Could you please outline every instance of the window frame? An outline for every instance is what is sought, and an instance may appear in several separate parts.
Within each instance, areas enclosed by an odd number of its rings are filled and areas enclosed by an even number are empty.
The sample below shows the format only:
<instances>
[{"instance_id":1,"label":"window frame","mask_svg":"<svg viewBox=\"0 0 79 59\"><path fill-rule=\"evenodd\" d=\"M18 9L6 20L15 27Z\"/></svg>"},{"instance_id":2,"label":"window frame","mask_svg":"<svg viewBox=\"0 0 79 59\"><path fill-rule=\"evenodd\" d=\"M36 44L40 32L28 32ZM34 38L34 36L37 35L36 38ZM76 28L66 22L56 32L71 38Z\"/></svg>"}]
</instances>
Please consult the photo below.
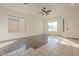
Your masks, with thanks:
<instances>
[{"instance_id":1,"label":"window frame","mask_svg":"<svg viewBox=\"0 0 79 59\"><path fill-rule=\"evenodd\" d=\"M50 21L47 23L52 23L52 25L53 26L50 26L51 27L51 31L49 29L49 25L48 26L48 32L55 32L59 31L57 30L58 28L58 22L56 21ZM57 26L56 31L52 28L55 28L53 27L54 24L53 23L56 22L57 22Z\"/></svg>"},{"instance_id":2,"label":"window frame","mask_svg":"<svg viewBox=\"0 0 79 59\"><path fill-rule=\"evenodd\" d=\"M22 32L26 32L26 18L16 16L8 15L8 32L11 33L17 33L15 32L21 33L19 27L19 23L20 21L18 20L23 19L24 19L25 23L24 27L24 31ZM17 26L17 30L18 31L14 32L9 31L10 27L9 29L9 20L12 20L14 18L17 20L17 24L16 28ZM10 19L11 17L12 19Z\"/></svg>"}]
</instances>

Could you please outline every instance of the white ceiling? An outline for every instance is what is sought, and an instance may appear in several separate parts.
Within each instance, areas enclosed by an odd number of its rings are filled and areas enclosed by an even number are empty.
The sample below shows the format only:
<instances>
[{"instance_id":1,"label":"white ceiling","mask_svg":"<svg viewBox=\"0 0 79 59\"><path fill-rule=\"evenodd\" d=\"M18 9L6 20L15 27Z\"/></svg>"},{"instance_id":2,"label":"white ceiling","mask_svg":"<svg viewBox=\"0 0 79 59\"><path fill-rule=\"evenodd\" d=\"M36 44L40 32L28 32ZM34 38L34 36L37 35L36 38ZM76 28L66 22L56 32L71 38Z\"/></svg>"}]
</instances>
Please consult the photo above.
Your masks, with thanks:
<instances>
[{"instance_id":1,"label":"white ceiling","mask_svg":"<svg viewBox=\"0 0 79 59\"><path fill-rule=\"evenodd\" d=\"M51 9L52 10L52 14L56 12L57 13L59 13L67 11L72 11L77 10L78 12L79 8L79 4L77 3L78 4L73 4L73 5L69 3L28 3L25 7L23 3L2 3L4 4L0 4L0 5L8 8L14 10L18 12L27 13L29 12L31 14L38 14L41 10L43 7L47 7L47 9Z\"/></svg>"}]
</instances>

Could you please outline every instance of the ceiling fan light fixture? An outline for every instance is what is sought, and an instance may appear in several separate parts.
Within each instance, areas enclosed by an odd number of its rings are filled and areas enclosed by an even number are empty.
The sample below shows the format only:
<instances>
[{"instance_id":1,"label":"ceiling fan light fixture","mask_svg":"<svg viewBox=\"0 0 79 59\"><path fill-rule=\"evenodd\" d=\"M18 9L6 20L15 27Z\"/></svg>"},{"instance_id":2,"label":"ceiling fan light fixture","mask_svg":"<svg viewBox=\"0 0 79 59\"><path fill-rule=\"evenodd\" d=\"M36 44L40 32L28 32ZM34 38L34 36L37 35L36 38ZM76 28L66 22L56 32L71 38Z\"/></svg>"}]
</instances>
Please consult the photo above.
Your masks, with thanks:
<instances>
[{"instance_id":1,"label":"ceiling fan light fixture","mask_svg":"<svg viewBox=\"0 0 79 59\"><path fill-rule=\"evenodd\" d=\"M69 4L72 5L74 5L74 3Z\"/></svg>"}]
</instances>

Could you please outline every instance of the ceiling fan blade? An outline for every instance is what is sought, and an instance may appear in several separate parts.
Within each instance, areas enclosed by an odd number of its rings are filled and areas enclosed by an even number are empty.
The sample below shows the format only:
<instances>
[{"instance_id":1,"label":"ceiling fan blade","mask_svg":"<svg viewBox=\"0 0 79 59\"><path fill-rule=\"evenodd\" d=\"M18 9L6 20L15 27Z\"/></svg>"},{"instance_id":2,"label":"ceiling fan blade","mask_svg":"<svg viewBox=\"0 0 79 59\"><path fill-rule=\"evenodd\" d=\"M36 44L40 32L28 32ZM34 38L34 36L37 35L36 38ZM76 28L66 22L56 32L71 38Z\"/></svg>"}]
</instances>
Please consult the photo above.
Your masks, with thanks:
<instances>
[{"instance_id":1,"label":"ceiling fan blade","mask_svg":"<svg viewBox=\"0 0 79 59\"><path fill-rule=\"evenodd\" d=\"M42 15L44 15L44 12L38 12Z\"/></svg>"},{"instance_id":2,"label":"ceiling fan blade","mask_svg":"<svg viewBox=\"0 0 79 59\"><path fill-rule=\"evenodd\" d=\"M45 12L45 9L42 9L43 12Z\"/></svg>"},{"instance_id":3,"label":"ceiling fan blade","mask_svg":"<svg viewBox=\"0 0 79 59\"><path fill-rule=\"evenodd\" d=\"M45 9L46 9L46 7L42 8Z\"/></svg>"},{"instance_id":4,"label":"ceiling fan blade","mask_svg":"<svg viewBox=\"0 0 79 59\"><path fill-rule=\"evenodd\" d=\"M47 11L46 15L50 14L48 13Z\"/></svg>"},{"instance_id":5,"label":"ceiling fan blade","mask_svg":"<svg viewBox=\"0 0 79 59\"><path fill-rule=\"evenodd\" d=\"M49 10L46 12L51 12L53 10Z\"/></svg>"},{"instance_id":6,"label":"ceiling fan blade","mask_svg":"<svg viewBox=\"0 0 79 59\"><path fill-rule=\"evenodd\" d=\"M46 8L46 7L45 6L42 10L44 13Z\"/></svg>"},{"instance_id":7,"label":"ceiling fan blade","mask_svg":"<svg viewBox=\"0 0 79 59\"><path fill-rule=\"evenodd\" d=\"M41 14L44 15L44 13Z\"/></svg>"}]
</instances>

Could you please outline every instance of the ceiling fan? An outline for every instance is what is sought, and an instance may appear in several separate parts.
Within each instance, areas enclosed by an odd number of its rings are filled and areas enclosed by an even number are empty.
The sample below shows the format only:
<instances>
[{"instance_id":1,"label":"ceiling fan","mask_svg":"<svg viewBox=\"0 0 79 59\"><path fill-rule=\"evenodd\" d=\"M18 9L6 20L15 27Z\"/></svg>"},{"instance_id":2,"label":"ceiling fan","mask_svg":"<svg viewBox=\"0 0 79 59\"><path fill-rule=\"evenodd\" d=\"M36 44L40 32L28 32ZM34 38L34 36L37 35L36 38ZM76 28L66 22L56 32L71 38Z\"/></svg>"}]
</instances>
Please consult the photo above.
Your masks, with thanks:
<instances>
[{"instance_id":1,"label":"ceiling fan","mask_svg":"<svg viewBox=\"0 0 79 59\"><path fill-rule=\"evenodd\" d=\"M51 13L49 12L52 12L52 10L47 10L45 6L44 8L42 8L40 13L43 15L47 15Z\"/></svg>"}]
</instances>

